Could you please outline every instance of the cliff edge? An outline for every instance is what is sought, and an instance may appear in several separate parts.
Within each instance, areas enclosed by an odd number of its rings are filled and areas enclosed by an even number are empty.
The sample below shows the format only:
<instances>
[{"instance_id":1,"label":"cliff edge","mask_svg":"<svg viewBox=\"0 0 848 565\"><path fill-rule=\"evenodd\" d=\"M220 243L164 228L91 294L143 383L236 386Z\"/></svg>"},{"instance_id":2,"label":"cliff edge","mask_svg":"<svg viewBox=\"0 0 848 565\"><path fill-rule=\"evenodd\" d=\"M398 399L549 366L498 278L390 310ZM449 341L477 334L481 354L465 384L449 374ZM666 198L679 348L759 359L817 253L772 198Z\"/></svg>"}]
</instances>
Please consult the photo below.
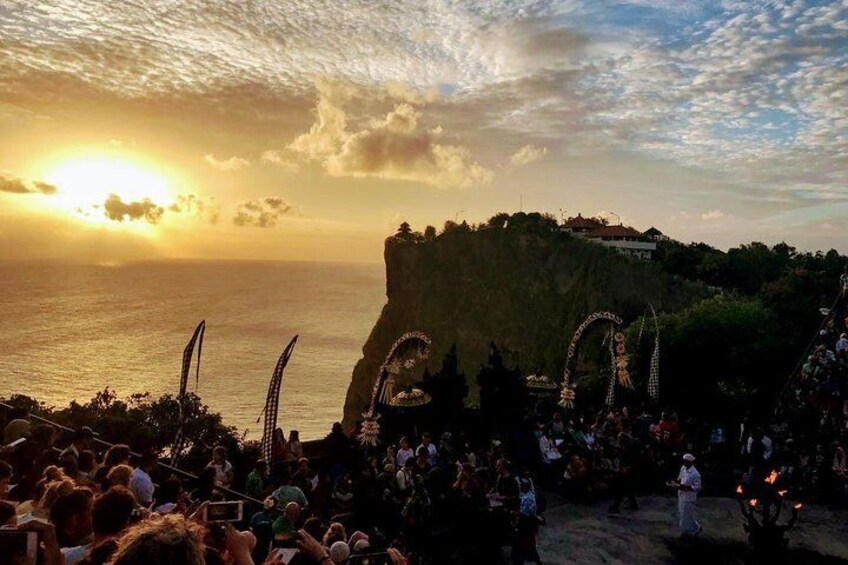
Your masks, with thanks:
<instances>
[{"instance_id":1,"label":"cliff edge","mask_svg":"<svg viewBox=\"0 0 848 565\"><path fill-rule=\"evenodd\" d=\"M354 368L344 407L344 426L350 430L366 408L379 367L393 342L405 331L422 330L433 340L429 368L437 369L445 353L456 343L461 368L469 377L470 399L477 398L474 377L487 358L489 342L494 342L502 352L506 363L528 373L538 370L552 376L561 376L567 345L575 329L587 315L598 310L611 310L629 322L643 314L649 301L659 310L672 311L685 307L704 295L703 288L666 275L658 265L625 257L615 251L552 229L492 228L469 229L455 229L425 240L418 234L390 237L385 243L386 287L388 301L363 348L363 355Z\"/></svg>"}]
</instances>

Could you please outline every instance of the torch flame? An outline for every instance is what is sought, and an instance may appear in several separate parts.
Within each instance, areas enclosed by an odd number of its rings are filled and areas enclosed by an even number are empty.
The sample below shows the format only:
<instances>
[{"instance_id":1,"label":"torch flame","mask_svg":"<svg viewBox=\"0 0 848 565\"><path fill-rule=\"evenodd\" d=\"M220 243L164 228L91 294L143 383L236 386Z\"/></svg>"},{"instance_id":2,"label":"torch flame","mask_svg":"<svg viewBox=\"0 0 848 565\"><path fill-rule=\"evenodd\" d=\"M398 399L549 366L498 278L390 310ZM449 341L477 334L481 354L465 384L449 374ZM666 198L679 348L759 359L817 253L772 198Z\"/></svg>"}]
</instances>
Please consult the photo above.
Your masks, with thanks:
<instances>
[{"instance_id":1,"label":"torch flame","mask_svg":"<svg viewBox=\"0 0 848 565\"><path fill-rule=\"evenodd\" d=\"M768 477L764 481L769 484L774 484L778 478L780 473L776 472L778 471L772 470Z\"/></svg>"},{"instance_id":2,"label":"torch flame","mask_svg":"<svg viewBox=\"0 0 848 565\"><path fill-rule=\"evenodd\" d=\"M743 488L741 484L737 487L736 492L738 494L743 494Z\"/></svg>"},{"instance_id":3,"label":"torch flame","mask_svg":"<svg viewBox=\"0 0 848 565\"><path fill-rule=\"evenodd\" d=\"M800 509L803 505L802 503L798 503L794 505L794 509Z\"/></svg>"},{"instance_id":4,"label":"torch flame","mask_svg":"<svg viewBox=\"0 0 848 565\"><path fill-rule=\"evenodd\" d=\"M777 492L781 497L785 496L788 491L789 490L781 490Z\"/></svg>"},{"instance_id":5,"label":"torch flame","mask_svg":"<svg viewBox=\"0 0 848 565\"><path fill-rule=\"evenodd\" d=\"M752 499L749 501L749 505L753 507L757 505L758 501L758 499Z\"/></svg>"}]
</instances>

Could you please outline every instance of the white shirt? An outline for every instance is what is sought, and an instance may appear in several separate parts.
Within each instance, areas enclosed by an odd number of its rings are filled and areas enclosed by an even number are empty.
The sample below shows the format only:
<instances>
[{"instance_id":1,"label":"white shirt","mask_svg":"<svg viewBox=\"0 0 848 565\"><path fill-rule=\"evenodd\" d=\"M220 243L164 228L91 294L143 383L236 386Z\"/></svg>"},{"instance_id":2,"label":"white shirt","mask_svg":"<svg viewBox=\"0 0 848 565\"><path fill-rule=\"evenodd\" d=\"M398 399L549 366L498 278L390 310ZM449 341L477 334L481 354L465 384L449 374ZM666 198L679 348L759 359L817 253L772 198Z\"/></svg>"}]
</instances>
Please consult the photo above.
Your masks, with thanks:
<instances>
[{"instance_id":1,"label":"white shirt","mask_svg":"<svg viewBox=\"0 0 848 565\"><path fill-rule=\"evenodd\" d=\"M130 487L134 492L139 502L142 506L149 507L153 500L154 488L155 488L150 475L140 468L136 468L134 471L130 481Z\"/></svg>"},{"instance_id":2,"label":"white shirt","mask_svg":"<svg viewBox=\"0 0 848 565\"><path fill-rule=\"evenodd\" d=\"M555 443L544 435L539 440L539 447L544 459L548 462L560 459L561 455L557 449Z\"/></svg>"},{"instance_id":3,"label":"white shirt","mask_svg":"<svg viewBox=\"0 0 848 565\"><path fill-rule=\"evenodd\" d=\"M771 439L767 436L763 436L761 441L764 448L763 457L764 460L770 460L773 453L773 443ZM751 453L752 448L754 439L753 437L749 437L747 445L747 453Z\"/></svg>"},{"instance_id":4,"label":"white shirt","mask_svg":"<svg viewBox=\"0 0 848 565\"><path fill-rule=\"evenodd\" d=\"M428 452L428 461L430 465L435 466L437 462L437 449L434 443L430 443L428 447L422 443L418 449L425 448Z\"/></svg>"},{"instance_id":5,"label":"white shirt","mask_svg":"<svg viewBox=\"0 0 848 565\"><path fill-rule=\"evenodd\" d=\"M75 565L85 558L89 549L89 545L81 545L67 548L61 548L60 551L64 559L64 565Z\"/></svg>"},{"instance_id":6,"label":"white shirt","mask_svg":"<svg viewBox=\"0 0 848 565\"><path fill-rule=\"evenodd\" d=\"M407 460L414 456L414 451L410 448L405 449L399 449L396 457L396 461L398 468L402 468L405 464Z\"/></svg>"},{"instance_id":7,"label":"white shirt","mask_svg":"<svg viewBox=\"0 0 848 565\"><path fill-rule=\"evenodd\" d=\"M701 489L701 477L694 465L688 469L685 465L681 466L681 467L678 479L681 485L685 486L692 487L692 490L679 490L678 495L681 500L689 502L694 502L697 498L697 494Z\"/></svg>"},{"instance_id":8,"label":"white shirt","mask_svg":"<svg viewBox=\"0 0 848 565\"><path fill-rule=\"evenodd\" d=\"M220 484L225 486L229 486L228 474L233 468L232 464L228 461L225 460L223 464L210 463L209 466L215 470L215 481Z\"/></svg>"}]
</instances>

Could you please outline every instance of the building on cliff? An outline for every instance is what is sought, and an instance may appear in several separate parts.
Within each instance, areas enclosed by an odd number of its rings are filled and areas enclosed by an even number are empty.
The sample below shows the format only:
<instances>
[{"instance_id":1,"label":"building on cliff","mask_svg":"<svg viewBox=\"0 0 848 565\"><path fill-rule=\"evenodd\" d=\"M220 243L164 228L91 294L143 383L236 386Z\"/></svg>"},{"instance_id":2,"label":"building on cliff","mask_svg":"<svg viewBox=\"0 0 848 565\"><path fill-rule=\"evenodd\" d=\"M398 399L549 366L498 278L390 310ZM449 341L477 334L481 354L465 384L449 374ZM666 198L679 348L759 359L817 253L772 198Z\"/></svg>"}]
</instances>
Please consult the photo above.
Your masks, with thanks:
<instances>
[{"instance_id":1,"label":"building on cliff","mask_svg":"<svg viewBox=\"0 0 848 565\"><path fill-rule=\"evenodd\" d=\"M661 232L653 227L647 232L643 233L631 227L622 224L614 225L607 225L594 218L585 218L580 214L561 223L561 230L614 249L625 255L649 261L657 247L658 235L662 236Z\"/></svg>"}]
</instances>

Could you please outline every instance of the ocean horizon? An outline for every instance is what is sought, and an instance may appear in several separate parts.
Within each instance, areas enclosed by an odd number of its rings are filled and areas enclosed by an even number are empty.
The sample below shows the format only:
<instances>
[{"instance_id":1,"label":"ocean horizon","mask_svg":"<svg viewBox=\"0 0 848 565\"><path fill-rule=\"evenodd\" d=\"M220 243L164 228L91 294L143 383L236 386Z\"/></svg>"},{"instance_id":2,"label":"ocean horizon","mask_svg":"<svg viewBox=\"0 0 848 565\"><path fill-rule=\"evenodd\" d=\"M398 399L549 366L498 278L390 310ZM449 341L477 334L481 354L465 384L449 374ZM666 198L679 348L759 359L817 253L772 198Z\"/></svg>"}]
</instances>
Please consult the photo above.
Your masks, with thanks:
<instances>
[{"instance_id":1,"label":"ocean horizon","mask_svg":"<svg viewBox=\"0 0 848 565\"><path fill-rule=\"evenodd\" d=\"M354 365L385 301L384 267L377 263L341 263L292 261L167 259L111 265L45 261L0 261L0 397L18 393L31 396L51 406L63 406L73 400L84 402L108 386L122 398L145 391L155 396L178 391L182 352L198 322L205 318L207 326L201 361L201 376L196 388L193 373L188 385L213 409L221 413L225 423L256 439L261 424L256 423L277 358L294 334L301 336L283 380L278 423L285 429L298 429L305 440L324 437L332 423L341 419L344 399Z\"/></svg>"}]
</instances>

